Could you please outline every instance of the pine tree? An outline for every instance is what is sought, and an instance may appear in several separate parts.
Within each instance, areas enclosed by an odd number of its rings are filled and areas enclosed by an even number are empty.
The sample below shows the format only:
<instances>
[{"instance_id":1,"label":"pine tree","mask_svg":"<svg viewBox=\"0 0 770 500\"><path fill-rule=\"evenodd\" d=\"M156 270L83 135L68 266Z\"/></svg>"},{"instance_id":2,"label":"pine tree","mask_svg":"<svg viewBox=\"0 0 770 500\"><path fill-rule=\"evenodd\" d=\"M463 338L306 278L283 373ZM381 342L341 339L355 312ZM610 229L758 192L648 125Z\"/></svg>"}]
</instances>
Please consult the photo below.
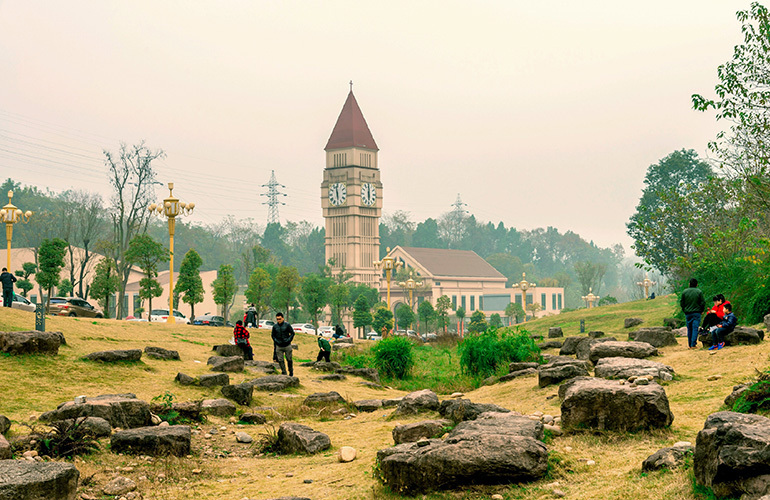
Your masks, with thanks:
<instances>
[{"instance_id":1,"label":"pine tree","mask_svg":"<svg viewBox=\"0 0 770 500\"><path fill-rule=\"evenodd\" d=\"M120 283L119 277L117 274L117 267L114 260L109 257L105 257L100 260L95 269L95 275L91 285L91 296L98 300L102 300L104 308L104 314L105 318L110 318L109 298L118 290Z\"/></svg>"},{"instance_id":2,"label":"pine tree","mask_svg":"<svg viewBox=\"0 0 770 500\"><path fill-rule=\"evenodd\" d=\"M227 321L229 318L229 310L237 290L237 284L235 279L233 267L228 264L222 264L218 270L217 277L212 284L212 288L214 296L215 303L222 306L222 313Z\"/></svg>"},{"instance_id":3,"label":"pine tree","mask_svg":"<svg viewBox=\"0 0 770 500\"><path fill-rule=\"evenodd\" d=\"M202 259L195 249L191 248L185 255L181 263L177 282L174 288L175 295L181 296L181 300L190 305L191 309L190 322L195 319L194 309L195 304L203 301L204 292L205 293L199 269L202 264Z\"/></svg>"},{"instance_id":4,"label":"pine tree","mask_svg":"<svg viewBox=\"0 0 770 500\"><path fill-rule=\"evenodd\" d=\"M39 262L39 270L35 275L35 279L41 287L48 291L47 296L46 310L48 310L50 303L50 297L54 287L59 284L61 270L65 264L64 260L65 258L67 243L58 237L53 239L46 239L41 243L38 260Z\"/></svg>"}]
</instances>

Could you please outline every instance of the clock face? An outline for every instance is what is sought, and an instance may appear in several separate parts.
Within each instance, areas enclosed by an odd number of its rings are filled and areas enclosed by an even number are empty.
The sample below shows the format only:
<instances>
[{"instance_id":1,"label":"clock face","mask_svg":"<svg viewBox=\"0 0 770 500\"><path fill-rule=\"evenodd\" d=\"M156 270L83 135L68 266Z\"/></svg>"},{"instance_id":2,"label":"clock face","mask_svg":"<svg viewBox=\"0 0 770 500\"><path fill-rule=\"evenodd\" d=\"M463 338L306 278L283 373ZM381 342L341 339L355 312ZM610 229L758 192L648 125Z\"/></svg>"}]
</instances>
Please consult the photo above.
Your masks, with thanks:
<instances>
[{"instance_id":1,"label":"clock face","mask_svg":"<svg viewBox=\"0 0 770 500\"><path fill-rule=\"evenodd\" d=\"M362 186L361 196L363 204L369 206L373 206L376 201L376 189L374 185L370 183L364 183Z\"/></svg>"},{"instance_id":2,"label":"clock face","mask_svg":"<svg viewBox=\"0 0 770 500\"><path fill-rule=\"evenodd\" d=\"M334 183L329 186L329 197L330 203L334 206L338 206L344 204L346 200L347 191L345 183Z\"/></svg>"}]
</instances>

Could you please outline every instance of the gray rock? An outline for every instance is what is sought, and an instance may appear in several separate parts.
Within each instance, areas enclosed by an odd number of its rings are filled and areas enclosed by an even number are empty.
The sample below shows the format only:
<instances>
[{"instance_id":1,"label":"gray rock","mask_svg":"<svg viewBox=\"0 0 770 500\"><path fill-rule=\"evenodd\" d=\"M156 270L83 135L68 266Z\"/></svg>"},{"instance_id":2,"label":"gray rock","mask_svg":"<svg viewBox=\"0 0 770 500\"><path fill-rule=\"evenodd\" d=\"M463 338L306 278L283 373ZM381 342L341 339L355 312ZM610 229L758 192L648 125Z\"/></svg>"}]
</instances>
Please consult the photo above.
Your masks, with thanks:
<instances>
[{"instance_id":1,"label":"gray rock","mask_svg":"<svg viewBox=\"0 0 770 500\"><path fill-rule=\"evenodd\" d=\"M583 378L571 383L565 391L561 407L562 426L566 429L590 429L627 431L668 427L673 421L674 417L670 410L665 390L660 385L654 384L636 387L621 385L617 382L603 379L587 379Z\"/></svg>"},{"instance_id":2,"label":"gray rock","mask_svg":"<svg viewBox=\"0 0 770 500\"><path fill-rule=\"evenodd\" d=\"M1 433L0 435L0 460L6 460L12 458L12 452L10 443L6 439Z\"/></svg>"},{"instance_id":3,"label":"gray rock","mask_svg":"<svg viewBox=\"0 0 770 500\"><path fill-rule=\"evenodd\" d=\"M763 321L764 324L767 330L768 329L770 332L770 314L768 314L764 316Z\"/></svg>"},{"instance_id":4,"label":"gray rock","mask_svg":"<svg viewBox=\"0 0 770 500\"><path fill-rule=\"evenodd\" d=\"M637 326L644 323L644 320L640 318L626 318L624 321L624 328L633 328L631 327Z\"/></svg>"},{"instance_id":5,"label":"gray rock","mask_svg":"<svg viewBox=\"0 0 770 500\"><path fill-rule=\"evenodd\" d=\"M185 425L176 425L164 427L146 427L119 431L111 435L110 448L113 453L120 453L155 456L164 456L168 455L185 456L190 453L191 435L190 427Z\"/></svg>"},{"instance_id":6,"label":"gray rock","mask_svg":"<svg viewBox=\"0 0 770 500\"><path fill-rule=\"evenodd\" d=\"M342 367L338 362L329 362L329 363L322 361L318 361L312 364L312 369L314 370L328 372L334 372Z\"/></svg>"},{"instance_id":7,"label":"gray rock","mask_svg":"<svg viewBox=\"0 0 770 500\"><path fill-rule=\"evenodd\" d=\"M342 374L333 374L335 373L331 374L323 375L317 378L317 380L322 381L340 381L345 380L347 379L346 375Z\"/></svg>"},{"instance_id":8,"label":"gray rock","mask_svg":"<svg viewBox=\"0 0 770 500\"><path fill-rule=\"evenodd\" d=\"M431 420L402 425L397 425L392 432L392 436L395 444L399 444L413 442L423 439L438 437L454 425L452 421L443 419Z\"/></svg>"},{"instance_id":9,"label":"gray rock","mask_svg":"<svg viewBox=\"0 0 770 500\"><path fill-rule=\"evenodd\" d=\"M657 348L645 342L632 342L611 341L594 344L590 349L589 354L589 358L592 363L596 364L599 359L610 357L624 357L640 359L646 358L650 356L657 355Z\"/></svg>"},{"instance_id":10,"label":"gray rock","mask_svg":"<svg viewBox=\"0 0 770 500\"><path fill-rule=\"evenodd\" d=\"M605 336L604 332L600 331L591 331L588 333L588 337L592 339L597 339Z\"/></svg>"},{"instance_id":11,"label":"gray rock","mask_svg":"<svg viewBox=\"0 0 770 500\"><path fill-rule=\"evenodd\" d=\"M340 373L348 375L358 376L376 383L379 384L380 382L380 378L377 370L373 368L356 368L349 366L345 366L335 370L335 373Z\"/></svg>"},{"instance_id":12,"label":"gray rock","mask_svg":"<svg viewBox=\"0 0 770 500\"><path fill-rule=\"evenodd\" d=\"M731 410L735 404L742 393L746 391L752 384L747 383L739 385L733 387L733 392L725 398L724 403Z\"/></svg>"},{"instance_id":13,"label":"gray rock","mask_svg":"<svg viewBox=\"0 0 770 500\"><path fill-rule=\"evenodd\" d=\"M92 361L107 362L109 363L114 362L123 362L140 361L143 352L139 349L131 349L129 350L117 350L103 351L91 353L85 356L84 359Z\"/></svg>"},{"instance_id":14,"label":"gray rock","mask_svg":"<svg viewBox=\"0 0 770 500\"><path fill-rule=\"evenodd\" d=\"M480 414L487 412L491 412L506 413L511 411L495 404L490 404L474 403L467 399L450 399L442 402L438 409L440 415L455 422L459 422L477 419Z\"/></svg>"},{"instance_id":15,"label":"gray rock","mask_svg":"<svg viewBox=\"0 0 770 500\"><path fill-rule=\"evenodd\" d=\"M378 410L382 408L382 400L378 399L370 399L368 400L362 400L354 401L353 404L359 412L373 412Z\"/></svg>"},{"instance_id":16,"label":"gray rock","mask_svg":"<svg viewBox=\"0 0 770 500\"><path fill-rule=\"evenodd\" d=\"M562 342L557 340L553 340L549 341L543 342L537 344L538 348L542 350L554 348L561 348L562 346Z\"/></svg>"},{"instance_id":17,"label":"gray rock","mask_svg":"<svg viewBox=\"0 0 770 500\"><path fill-rule=\"evenodd\" d=\"M341 344L343 343L354 344L354 339L351 337L340 337L334 341L334 343Z\"/></svg>"},{"instance_id":18,"label":"gray rock","mask_svg":"<svg viewBox=\"0 0 770 500\"><path fill-rule=\"evenodd\" d=\"M698 433L694 457L694 473L697 484L711 488L717 497L728 497L755 498L770 493L770 419L761 416L728 412L719 412L708 416L703 429Z\"/></svg>"},{"instance_id":19,"label":"gray rock","mask_svg":"<svg viewBox=\"0 0 770 500\"><path fill-rule=\"evenodd\" d=\"M670 366L657 362L641 359L616 357L614 358L604 358L599 360L595 368L595 376L607 379L627 379L633 376L637 377L647 375L651 375L655 378L662 379L670 379L661 374L668 373L672 378L675 374L674 369Z\"/></svg>"},{"instance_id":20,"label":"gray rock","mask_svg":"<svg viewBox=\"0 0 770 500\"><path fill-rule=\"evenodd\" d=\"M577 344L575 351L575 355L577 359L582 360L588 360L591 346L602 342L615 341L617 340L613 335L608 337L594 338L587 337Z\"/></svg>"},{"instance_id":21,"label":"gray rock","mask_svg":"<svg viewBox=\"0 0 770 500\"><path fill-rule=\"evenodd\" d=\"M287 454L299 453L314 454L327 449L332 445L328 435L318 432L307 426L291 422L286 422L280 425L278 432L278 446L282 453Z\"/></svg>"},{"instance_id":22,"label":"gray rock","mask_svg":"<svg viewBox=\"0 0 770 500\"><path fill-rule=\"evenodd\" d=\"M82 417L100 417L109 422L112 427L119 427L124 429L142 427L150 425L151 421L149 404L136 398L134 394L122 394L118 395L103 395L87 398L85 403L77 403L70 401L63 403L55 410L42 414L38 419L43 422L51 422Z\"/></svg>"},{"instance_id":23,"label":"gray rock","mask_svg":"<svg viewBox=\"0 0 770 500\"><path fill-rule=\"evenodd\" d=\"M221 357L223 356L213 356L208 359L207 364L212 366L211 370L218 372L241 372L244 368L244 361L243 357L239 356Z\"/></svg>"},{"instance_id":24,"label":"gray rock","mask_svg":"<svg viewBox=\"0 0 770 500\"><path fill-rule=\"evenodd\" d=\"M255 390L274 392L281 391L291 387L299 387L299 380L297 377L293 377L286 375L269 375L248 381L248 383L253 385Z\"/></svg>"},{"instance_id":25,"label":"gray rock","mask_svg":"<svg viewBox=\"0 0 770 500\"><path fill-rule=\"evenodd\" d=\"M237 407L233 403L226 399L207 399L202 401L201 406L201 412L204 413L216 416L230 416L235 415Z\"/></svg>"},{"instance_id":26,"label":"gray rock","mask_svg":"<svg viewBox=\"0 0 770 500\"><path fill-rule=\"evenodd\" d=\"M253 439L250 435L246 433L241 431L236 433L236 441L239 443L243 443L247 444L252 442L254 440Z\"/></svg>"},{"instance_id":27,"label":"gray rock","mask_svg":"<svg viewBox=\"0 0 770 500\"><path fill-rule=\"evenodd\" d=\"M144 352L148 357L156 359L169 360L180 360L179 352L175 350L169 350L164 348L151 346L145 346Z\"/></svg>"},{"instance_id":28,"label":"gray rock","mask_svg":"<svg viewBox=\"0 0 770 500\"><path fill-rule=\"evenodd\" d=\"M352 343L347 343L345 342L341 343L338 341L336 341L331 344L332 350L333 351L337 351L355 348L355 345Z\"/></svg>"},{"instance_id":29,"label":"gray rock","mask_svg":"<svg viewBox=\"0 0 770 500\"><path fill-rule=\"evenodd\" d=\"M133 480L124 476L118 476L109 481L105 486L102 491L105 495L114 496L123 495L132 491L136 490L137 486Z\"/></svg>"},{"instance_id":30,"label":"gray rock","mask_svg":"<svg viewBox=\"0 0 770 500\"><path fill-rule=\"evenodd\" d=\"M103 437L111 435L112 431L112 427L108 421L99 417L82 417L77 419L67 419L63 421L68 425L71 425L77 423L78 427L85 433L95 437Z\"/></svg>"},{"instance_id":31,"label":"gray rock","mask_svg":"<svg viewBox=\"0 0 770 500\"><path fill-rule=\"evenodd\" d=\"M550 327L548 331L548 338L558 338L563 337L563 332L561 327Z\"/></svg>"},{"instance_id":32,"label":"gray rock","mask_svg":"<svg viewBox=\"0 0 770 500\"><path fill-rule=\"evenodd\" d=\"M273 362L269 362L257 360L249 360L244 362L245 366L252 369L263 373L270 374L275 374L279 372L280 368L278 364Z\"/></svg>"},{"instance_id":33,"label":"gray rock","mask_svg":"<svg viewBox=\"0 0 770 500\"><path fill-rule=\"evenodd\" d=\"M251 404L254 386L248 383L242 383L242 384L222 386L220 390L223 396L241 405L247 406Z\"/></svg>"},{"instance_id":34,"label":"gray rock","mask_svg":"<svg viewBox=\"0 0 770 500\"><path fill-rule=\"evenodd\" d=\"M5 434L7 433L11 426L11 422L9 418L4 415L0 415L0 435Z\"/></svg>"},{"instance_id":35,"label":"gray rock","mask_svg":"<svg viewBox=\"0 0 770 500\"><path fill-rule=\"evenodd\" d=\"M245 422L252 424L264 424L267 420L265 416L259 413L246 412L240 416L240 421Z\"/></svg>"},{"instance_id":36,"label":"gray rock","mask_svg":"<svg viewBox=\"0 0 770 500\"><path fill-rule=\"evenodd\" d=\"M764 335L764 331L741 326L737 326L734 331L728 334L725 338L725 345L729 346L744 345L755 345L760 343L763 339Z\"/></svg>"},{"instance_id":37,"label":"gray rock","mask_svg":"<svg viewBox=\"0 0 770 500\"><path fill-rule=\"evenodd\" d=\"M588 337L580 336L573 336L571 337L566 337L560 350L559 355L563 356L570 355L574 355L576 352L577 345Z\"/></svg>"},{"instance_id":38,"label":"gray rock","mask_svg":"<svg viewBox=\"0 0 770 500\"><path fill-rule=\"evenodd\" d=\"M478 433L502 431L505 434L530 437L539 441L542 441L544 437L544 425L538 420L533 420L529 417L523 416L513 412L498 412L492 411L482 413L474 420L467 420L459 423L449 434L448 438L469 437Z\"/></svg>"},{"instance_id":39,"label":"gray rock","mask_svg":"<svg viewBox=\"0 0 770 500\"><path fill-rule=\"evenodd\" d=\"M403 398L394 398L390 399L383 399L382 402L383 408L386 408L397 407L400 403Z\"/></svg>"},{"instance_id":40,"label":"gray rock","mask_svg":"<svg viewBox=\"0 0 770 500\"><path fill-rule=\"evenodd\" d=\"M199 377L198 382L200 386L207 387L224 386L229 385L230 381L228 373L214 373L212 374L203 374Z\"/></svg>"},{"instance_id":41,"label":"gray rock","mask_svg":"<svg viewBox=\"0 0 770 500\"><path fill-rule=\"evenodd\" d=\"M35 462L16 460L0 460L0 500L72 500L76 499L79 476L79 472L73 464L62 462Z\"/></svg>"},{"instance_id":42,"label":"gray rock","mask_svg":"<svg viewBox=\"0 0 770 500\"><path fill-rule=\"evenodd\" d=\"M676 336L672 329L668 327L650 327L648 328L641 328L632 333L629 333L629 339L639 342L645 342L653 346L658 348L678 345Z\"/></svg>"},{"instance_id":43,"label":"gray rock","mask_svg":"<svg viewBox=\"0 0 770 500\"><path fill-rule=\"evenodd\" d=\"M511 372L503 376L499 377L497 381L501 383L509 381L519 377L537 374L538 370L535 368L528 368L521 370Z\"/></svg>"},{"instance_id":44,"label":"gray rock","mask_svg":"<svg viewBox=\"0 0 770 500\"><path fill-rule=\"evenodd\" d=\"M17 332L0 332L0 352L7 353L13 355L40 354L57 356L63 336L59 333L32 331L21 331Z\"/></svg>"},{"instance_id":45,"label":"gray rock","mask_svg":"<svg viewBox=\"0 0 770 500\"><path fill-rule=\"evenodd\" d=\"M172 403L171 409L176 412L182 417L192 420L198 421L201 417L202 405L202 401L181 401ZM153 403L150 407L151 412L156 415L164 413L169 409L160 403Z\"/></svg>"},{"instance_id":46,"label":"gray rock","mask_svg":"<svg viewBox=\"0 0 770 500\"><path fill-rule=\"evenodd\" d=\"M532 368L538 368L540 364L533 362L511 362L509 365L509 373L527 369Z\"/></svg>"},{"instance_id":47,"label":"gray rock","mask_svg":"<svg viewBox=\"0 0 770 500\"><path fill-rule=\"evenodd\" d=\"M196 379L190 376L180 372L178 372L177 377L176 375L175 381L181 385L193 385L196 383Z\"/></svg>"},{"instance_id":48,"label":"gray rock","mask_svg":"<svg viewBox=\"0 0 770 500\"><path fill-rule=\"evenodd\" d=\"M217 356L224 357L231 357L238 356L243 357L243 352L239 346L231 344L224 344L222 345L215 345L212 350L216 352Z\"/></svg>"},{"instance_id":49,"label":"gray rock","mask_svg":"<svg viewBox=\"0 0 770 500\"><path fill-rule=\"evenodd\" d=\"M659 450L643 461L642 466L642 471L645 472L663 469L673 469L679 467L684 461L685 457L692 454L695 447L691 446L685 446L669 447Z\"/></svg>"},{"instance_id":50,"label":"gray rock","mask_svg":"<svg viewBox=\"0 0 770 500\"><path fill-rule=\"evenodd\" d=\"M412 392L403 397L399 403L397 408L394 414L399 415L406 415L420 413L418 412L429 410L434 411L439 409L439 401L437 395L432 391L428 389L424 389L424 390Z\"/></svg>"},{"instance_id":51,"label":"gray rock","mask_svg":"<svg viewBox=\"0 0 770 500\"><path fill-rule=\"evenodd\" d=\"M664 326L671 328L672 330L676 330L685 326L685 321L682 320L677 318L664 318L663 322Z\"/></svg>"},{"instance_id":52,"label":"gray rock","mask_svg":"<svg viewBox=\"0 0 770 500\"><path fill-rule=\"evenodd\" d=\"M317 405L336 404L345 404L346 402L344 398L338 393L334 391L323 393L315 393L310 395L306 397L303 404L309 406Z\"/></svg>"},{"instance_id":53,"label":"gray rock","mask_svg":"<svg viewBox=\"0 0 770 500\"><path fill-rule=\"evenodd\" d=\"M564 362L560 360L553 361L541 366L538 370L538 384L541 388L549 385L556 384L568 379L590 375L586 366L586 362L572 359L570 363Z\"/></svg>"}]
</instances>

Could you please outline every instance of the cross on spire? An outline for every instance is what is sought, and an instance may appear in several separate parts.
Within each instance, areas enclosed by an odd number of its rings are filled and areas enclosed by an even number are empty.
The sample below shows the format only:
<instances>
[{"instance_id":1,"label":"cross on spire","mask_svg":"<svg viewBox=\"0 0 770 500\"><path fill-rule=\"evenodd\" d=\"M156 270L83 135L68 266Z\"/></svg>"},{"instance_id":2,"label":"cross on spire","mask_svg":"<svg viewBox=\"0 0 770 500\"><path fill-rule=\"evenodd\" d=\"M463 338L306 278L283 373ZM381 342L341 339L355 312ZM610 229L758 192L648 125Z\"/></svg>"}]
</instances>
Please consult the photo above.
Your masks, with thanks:
<instances>
[{"instance_id":1,"label":"cross on spire","mask_svg":"<svg viewBox=\"0 0 770 500\"><path fill-rule=\"evenodd\" d=\"M353 82L351 79L349 83L350 87L350 92L352 92Z\"/></svg>"}]
</instances>

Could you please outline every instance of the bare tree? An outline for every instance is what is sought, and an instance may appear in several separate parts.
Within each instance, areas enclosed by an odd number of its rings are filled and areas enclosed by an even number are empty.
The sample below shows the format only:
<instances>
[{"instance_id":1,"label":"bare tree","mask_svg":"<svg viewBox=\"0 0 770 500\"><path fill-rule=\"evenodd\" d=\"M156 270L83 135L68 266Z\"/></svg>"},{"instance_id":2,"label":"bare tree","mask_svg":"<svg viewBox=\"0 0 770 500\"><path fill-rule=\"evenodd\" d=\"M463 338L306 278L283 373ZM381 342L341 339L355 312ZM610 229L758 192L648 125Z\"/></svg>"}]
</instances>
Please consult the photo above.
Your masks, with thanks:
<instances>
[{"instance_id":1,"label":"bare tree","mask_svg":"<svg viewBox=\"0 0 770 500\"><path fill-rule=\"evenodd\" d=\"M77 288L77 296L87 300L91 284L85 282L88 275L95 263L94 259L93 246L97 240L101 239L106 229L103 217L103 202L100 195L81 190L76 191L66 191L59 196L64 203L63 209L65 217L68 221L67 228L68 255L69 257L67 267L69 271L71 284ZM77 251L76 247L80 247L83 251Z\"/></svg>"},{"instance_id":2,"label":"bare tree","mask_svg":"<svg viewBox=\"0 0 770 500\"><path fill-rule=\"evenodd\" d=\"M154 198L155 173L152 163L156 159L166 157L163 150L150 150L143 141L139 144L130 147L122 142L117 156L104 149L105 164L108 168L109 181L113 190L111 201L111 211L113 238L119 279L117 319L124 317L124 297L131 266L124 256L134 235L145 233L150 214L147 208Z\"/></svg>"}]
</instances>

